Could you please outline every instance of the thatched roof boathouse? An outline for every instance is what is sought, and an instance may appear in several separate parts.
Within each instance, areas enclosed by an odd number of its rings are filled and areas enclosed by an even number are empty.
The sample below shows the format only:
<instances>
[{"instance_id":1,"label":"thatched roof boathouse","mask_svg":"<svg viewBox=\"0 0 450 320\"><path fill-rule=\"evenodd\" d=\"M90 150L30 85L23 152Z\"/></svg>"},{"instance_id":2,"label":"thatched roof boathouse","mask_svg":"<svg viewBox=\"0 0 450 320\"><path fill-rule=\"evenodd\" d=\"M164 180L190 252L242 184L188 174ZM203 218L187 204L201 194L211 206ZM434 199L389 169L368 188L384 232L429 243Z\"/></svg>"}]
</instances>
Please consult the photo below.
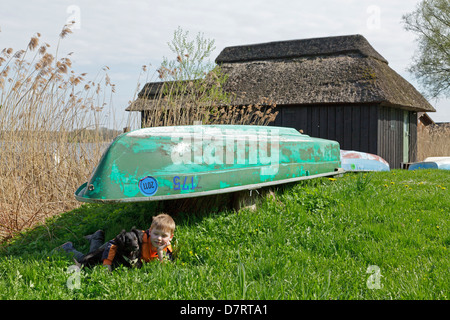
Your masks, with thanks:
<instances>
[{"instance_id":1,"label":"thatched roof boathouse","mask_svg":"<svg viewBox=\"0 0 450 320\"><path fill-rule=\"evenodd\" d=\"M234 104L243 105L255 104L263 97L276 104L278 113L274 125L296 128L311 136L335 140L340 143L341 149L362 151L379 155L388 161L392 168L399 168L405 163L416 161L417 145L417 112L434 112L435 110L428 102L411 84L390 68L387 61L360 35L343 36L285 41L228 47L220 53L216 60L228 77L224 89L237 95Z\"/></svg>"}]
</instances>

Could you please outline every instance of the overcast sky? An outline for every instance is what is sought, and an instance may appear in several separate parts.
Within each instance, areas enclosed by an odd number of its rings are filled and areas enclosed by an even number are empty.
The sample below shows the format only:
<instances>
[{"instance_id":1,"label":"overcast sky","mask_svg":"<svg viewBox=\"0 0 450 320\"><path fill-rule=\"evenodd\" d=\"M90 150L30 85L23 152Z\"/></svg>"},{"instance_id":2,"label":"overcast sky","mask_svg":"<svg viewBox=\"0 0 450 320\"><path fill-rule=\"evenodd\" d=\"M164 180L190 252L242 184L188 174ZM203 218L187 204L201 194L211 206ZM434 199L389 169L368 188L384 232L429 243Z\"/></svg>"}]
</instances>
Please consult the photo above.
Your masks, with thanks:
<instances>
[{"instance_id":1,"label":"overcast sky","mask_svg":"<svg viewBox=\"0 0 450 320\"><path fill-rule=\"evenodd\" d=\"M11 47L16 50L24 49L32 36L38 32L42 34L41 41L47 42L55 49L62 26L69 21L75 21L74 32L61 42L61 55L72 52L73 69L78 73L87 72L93 79L104 66L110 67L109 75L117 90L113 98L116 118L123 120L120 125L126 123L128 112L123 111L135 93L142 65L151 64L155 70L164 57L172 57L166 43L172 39L174 30L179 26L193 37L200 31L207 38L215 39L216 48L211 57L212 62L224 47L273 41L355 34L362 34L379 53L389 61L389 66L420 90L420 86L407 70L417 46L415 35L404 30L401 17L406 13L413 11L419 1L413 0L319 0L312 1L295 0L220 0L166 0L162 1L146 0L28 0L16 1L0 0L0 49ZM429 115L437 122L450 122L450 100L429 101L438 111Z\"/></svg>"}]
</instances>

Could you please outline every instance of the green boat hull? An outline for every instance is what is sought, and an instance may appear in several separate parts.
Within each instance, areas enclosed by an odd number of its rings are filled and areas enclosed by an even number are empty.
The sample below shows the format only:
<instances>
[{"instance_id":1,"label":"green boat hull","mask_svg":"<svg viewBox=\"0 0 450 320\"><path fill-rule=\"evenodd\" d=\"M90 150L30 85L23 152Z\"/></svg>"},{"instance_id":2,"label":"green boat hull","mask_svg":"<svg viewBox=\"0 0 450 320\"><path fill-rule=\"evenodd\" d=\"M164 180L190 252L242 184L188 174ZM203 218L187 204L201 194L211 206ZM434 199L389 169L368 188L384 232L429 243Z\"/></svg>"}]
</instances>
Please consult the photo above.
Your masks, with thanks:
<instances>
[{"instance_id":1,"label":"green boat hull","mask_svg":"<svg viewBox=\"0 0 450 320\"><path fill-rule=\"evenodd\" d=\"M97 167L88 181L78 188L75 194L76 199L83 202L126 202L149 201L194 197L253 189L323 176L340 174L340 148L337 142L323 139L313 138L302 134L291 128L256 126L226 125L193 126L159 127L141 129L122 134L115 139L104 153Z\"/></svg>"}]
</instances>

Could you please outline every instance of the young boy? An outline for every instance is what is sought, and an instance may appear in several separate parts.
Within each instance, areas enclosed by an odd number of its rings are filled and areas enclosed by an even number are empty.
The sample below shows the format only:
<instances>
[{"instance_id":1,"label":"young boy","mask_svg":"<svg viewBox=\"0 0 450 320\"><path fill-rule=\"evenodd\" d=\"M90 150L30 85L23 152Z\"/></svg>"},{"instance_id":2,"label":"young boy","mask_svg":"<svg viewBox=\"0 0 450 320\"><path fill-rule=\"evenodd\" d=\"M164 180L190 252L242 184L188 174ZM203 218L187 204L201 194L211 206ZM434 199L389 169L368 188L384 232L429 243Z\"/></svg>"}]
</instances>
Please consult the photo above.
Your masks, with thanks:
<instances>
[{"instance_id":1,"label":"young boy","mask_svg":"<svg viewBox=\"0 0 450 320\"><path fill-rule=\"evenodd\" d=\"M142 243L142 249L141 258L146 262L147 262L157 257L160 261L164 260L166 254L169 260L173 260L171 241L174 235L175 223L173 219L167 214L159 214L153 218L151 226L147 231L143 231L144 235Z\"/></svg>"},{"instance_id":2,"label":"young boy","mask_svg":"<svg viewBox=\"0 0 450 320\"><path fill-rule=\"evenodd\" d=\"M173 219L167 214L163 213L153 217L152 224L148 230L143 230L141 253L141 259L144 262L148 262L157 258L161 261L168 260L173 260L171 241L174 235L175 223ZM103 256L103 265L111 266L115 255L115 250L114 245L110 243L105 249Z\"/></svg>"},{"instance_id":3,"label":"young boy","mask_svg":"<svg viewBox=\"0 0 450 320\"><path fill-rule=\"evenodd\" d=\"M168 215L163 213L153 217L152 224L148 230L142 230L141 259L144 262L148 262L157 258L161 261L168 260L173 260L171 241L174 235L175 225L175 221ZM104 231L99 230L86 238L90 240L90 253L104 246L104 248L102 259L104 265L111 271L111 266L115 256L117 248L113 240L107 242L101 245L104 241ZM72 243L69 242L62 245L61 248L68 252L73 253L76 260L81 261L85 255L74 249Z\"/></svg>"}]
</instances>

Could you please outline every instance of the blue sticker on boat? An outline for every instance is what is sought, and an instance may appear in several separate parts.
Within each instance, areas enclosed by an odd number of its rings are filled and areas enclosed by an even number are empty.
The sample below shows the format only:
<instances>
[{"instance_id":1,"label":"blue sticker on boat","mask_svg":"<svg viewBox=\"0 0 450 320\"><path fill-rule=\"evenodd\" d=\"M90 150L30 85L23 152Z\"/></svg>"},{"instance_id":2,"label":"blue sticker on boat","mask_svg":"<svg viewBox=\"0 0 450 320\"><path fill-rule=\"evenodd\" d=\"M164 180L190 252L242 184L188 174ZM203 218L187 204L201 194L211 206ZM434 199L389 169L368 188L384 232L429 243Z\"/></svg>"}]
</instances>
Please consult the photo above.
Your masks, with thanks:
<instances>
[{"instance_id":1,"label":"blue sticker on boat","mask_svg":"<svg viewBox=\"0 0 450 320\"><path fill-rule=\"evenodd\" d=\"M146 196L151 196L155 194L157 192L158 188L158 184L156 179L150 176L147 176L139 181L139 188L142 194Z\"/></svg>"}]
</instances>

